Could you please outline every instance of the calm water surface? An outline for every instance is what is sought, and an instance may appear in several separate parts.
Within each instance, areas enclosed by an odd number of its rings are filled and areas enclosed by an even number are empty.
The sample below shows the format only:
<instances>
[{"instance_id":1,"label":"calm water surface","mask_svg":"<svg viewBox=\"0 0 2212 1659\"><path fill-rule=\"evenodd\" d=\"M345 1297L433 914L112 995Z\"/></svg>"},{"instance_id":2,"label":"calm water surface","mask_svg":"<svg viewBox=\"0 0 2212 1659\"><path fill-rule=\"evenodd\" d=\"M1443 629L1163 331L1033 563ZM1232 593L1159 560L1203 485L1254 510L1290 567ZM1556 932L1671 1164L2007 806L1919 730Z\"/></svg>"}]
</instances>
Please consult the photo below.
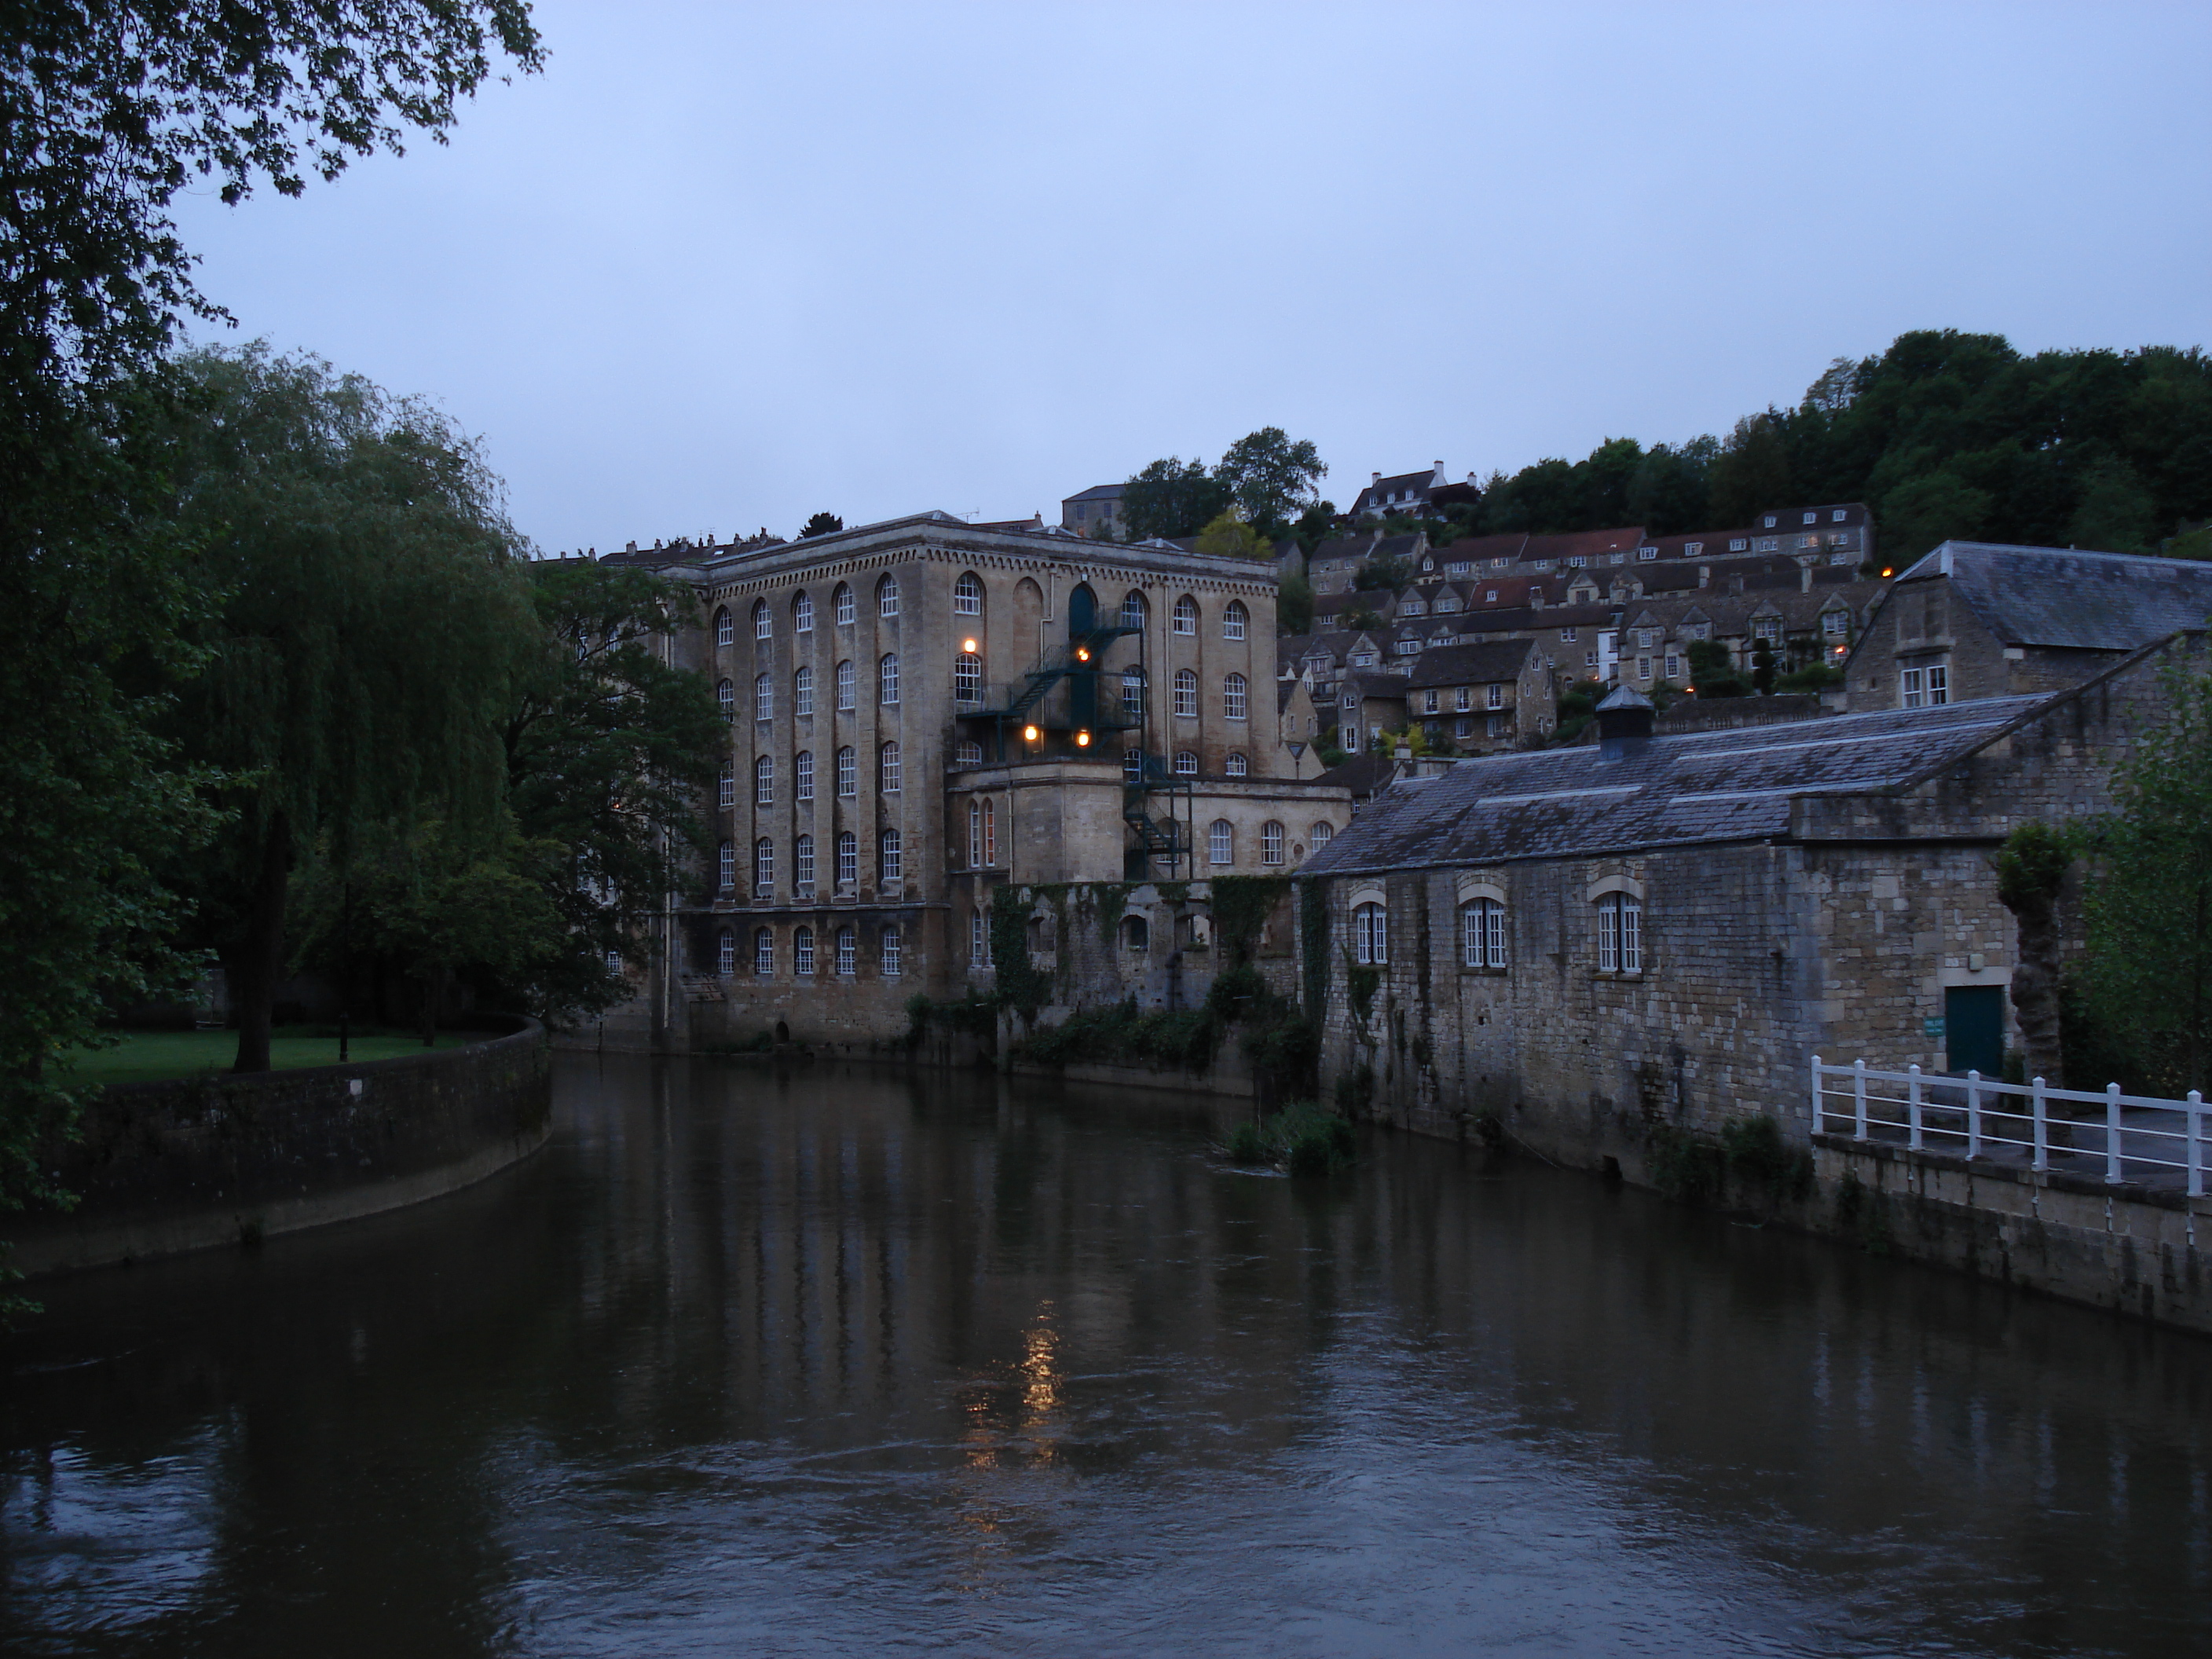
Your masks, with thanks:
<instances>
[{"instance_id":1,"label":"calm water surface","mask_svg":"<svg viewBox=\"0 0 2212 1659\"><path fill-rule=\"evenodd\" d=\"M564 1060L556 1143L525 1168L413 1212L231 1252L48 1283L46 1318L7 1342L0 1437L0 1650L10 1654L406 1655L2212 1654L2212 1344L1667 1206L1577 1176L1408 1139L1374 1138L1352 1177L1298 1183L1227 1170L1212 1154L1221 1107L914 1071Z\"/></svg>"}]
</instances>

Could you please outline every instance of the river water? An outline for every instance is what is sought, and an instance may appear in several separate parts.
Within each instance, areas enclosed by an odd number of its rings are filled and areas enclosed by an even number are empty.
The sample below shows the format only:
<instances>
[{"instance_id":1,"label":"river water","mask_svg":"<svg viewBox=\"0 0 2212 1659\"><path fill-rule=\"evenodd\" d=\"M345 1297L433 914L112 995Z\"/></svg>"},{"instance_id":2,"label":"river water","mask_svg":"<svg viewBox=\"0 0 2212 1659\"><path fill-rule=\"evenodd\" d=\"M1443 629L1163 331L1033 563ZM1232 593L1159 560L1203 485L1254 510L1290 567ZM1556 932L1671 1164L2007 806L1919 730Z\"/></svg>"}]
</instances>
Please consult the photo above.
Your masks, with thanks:
<instances>
[{"instance_id":1,"label":"river water","mask_svg":"<svg viewBox=\"0 0 2212 1659\"><path fill-rule=\"evenodd\" d=\"M1583 1176L1404 1137L1369 1138L1352 1175L1301 1182L1227 1170L1212 1149L1233 1109L1216 1103L918 1071L578 1057L560 1062L556 1140L531 1163L465 1194L398 1215L231 1251L43 1283L46 1313L7 1342L0 1470L0 1650L10 1654L293 1656L672 1655L2190 1654L2212 1653L2212 1343L1668 1205Z\"/></svg>"}]
</instances>

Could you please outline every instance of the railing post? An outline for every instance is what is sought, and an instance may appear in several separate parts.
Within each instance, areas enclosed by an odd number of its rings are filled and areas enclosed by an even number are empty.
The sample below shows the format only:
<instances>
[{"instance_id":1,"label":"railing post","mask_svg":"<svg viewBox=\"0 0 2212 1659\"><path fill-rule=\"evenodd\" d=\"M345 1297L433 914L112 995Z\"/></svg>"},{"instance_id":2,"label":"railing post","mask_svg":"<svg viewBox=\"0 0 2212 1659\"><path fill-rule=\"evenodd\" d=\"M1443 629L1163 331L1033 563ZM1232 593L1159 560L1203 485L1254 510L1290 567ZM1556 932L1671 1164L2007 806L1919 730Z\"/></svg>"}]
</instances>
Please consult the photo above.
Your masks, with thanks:
<instances>
[{"instance_id":1,"label":"railing post","mask_svg":"<svg viewBox=\"0 0 2212 1659\"><path fill-rule=\"evenodd\" d=\"M2048 1128L2045 1096L2046 1080L2039 1075L2033 1079L2033 1170L2040 1172L2048 1170Z\"/></svg>"},{"instance_id":2,"label":"railing post","mask_svg":"<svg viewBox=\"0 0 2212 1659\"><path fill-rule=\"evenodd\" d=\"M2106 1169L2105 1181L2109 1184L2118 1184L2123 1178L2120 1149L2121 1120L2120 1090L2118 1083L2110 1083L2106 1089Z\"/></svg>"},{"instance_id":3,"label":"railing post","mask_svg":"<svg viewBox=\"0 0 2212 1659\"><path fill-rule=\"evenodd\" d=\"M1816 1134L1824 1132L1825 1124L1822 1075L1822 1063L1820 1056L1815 1053L1811 1058L1812 1111L1812 1132Z\"/></svg>"},{"instance_id":4,"label":"railing post","mask_svg":"<svg viewBox=\"0 0 2212 1659\"><path fill-rule=\"evenodd\" d=\"M2191 1090L2188 1096L2188 1195L2193 1198L2203 1196L2203 1162L2202 1127L2203 1102L2200 1090Z\"/></svg>"},{"instance_id":5,"label":"railing post","mask_svg":"<svg viewBox=\"0 0 2212 1659\"><path fill-rule=\"evenodd\" d=\"M1967 1140L1966 1157L1970 1161L1979 1157L1981 1146L1980 1075L1977 1069L1970 1069L1967 1077Z\"/></svg>"},{"instance_id":6,"label":"railing post","mask_svg":"<svg viewBox=\"0 0 2212 1659\"><path fill-rule=\"evenodd\" d=\"M1866 1089L1866 1065L1863 1058L1854 1061L1855 1139L1863 1141L1869 1138L1869 1126Z\"/></svg>"},{"instance_id":7,"label":"railing post","mask_svg":"<svg viewBox=\"0 0 2212 1659\"><path fill-rule=\"evenodd\" d=\"M1908 1094L1909 1146L1916 1152L1923 1148L1922 1084L1921 1068L1917 1062L1909 1066Z\"/></svg>"}]
</instances>

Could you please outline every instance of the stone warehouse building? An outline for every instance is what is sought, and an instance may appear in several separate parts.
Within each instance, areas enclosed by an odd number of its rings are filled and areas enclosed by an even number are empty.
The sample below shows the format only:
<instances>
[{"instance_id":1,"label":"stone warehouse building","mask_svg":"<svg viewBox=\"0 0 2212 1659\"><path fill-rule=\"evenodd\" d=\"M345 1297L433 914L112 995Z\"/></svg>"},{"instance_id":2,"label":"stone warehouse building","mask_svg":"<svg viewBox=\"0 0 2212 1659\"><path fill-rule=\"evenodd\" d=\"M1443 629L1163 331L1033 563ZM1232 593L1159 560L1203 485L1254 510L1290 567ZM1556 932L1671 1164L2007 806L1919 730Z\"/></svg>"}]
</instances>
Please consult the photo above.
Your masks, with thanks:
<instances>
[{"instance_id":1,"label":"stone warehouse building","mask_svg":"<svg viewBox=\"0 0 2212 1659\"><path fill-rule=\"evenodd\" d=\"M902 1033L911 996L954 997L989 979L987 910L1000 884L1179 883L1231 873L1287 873L1350 818L1347 792L1321 783L1310 743L1287 740L1275 683L1275 566L1084 538L1057 531L973 526L938 512L792 542L707 550L668 571L696 586L702 626L678 642L677 655L714 681L732 734L715 807L718 846L704 902L674 916L672 959L656 969L667 989L628 1012L631 1038L678 1048L771 1033L802 1042L875 1040Z\"/></svg>"},{"instance_id":2,"label":"stone warehouse building","mask_svg":"<svg viewBox=\"0 0 2212 1659\"><path fill-rule=\"evenodd\" d=\"M2022 821L2057 822L2109 805L2111 770L2164 708L2158 672L2171 653L2202 656L2200 632L2142 647L2066 690L1655 737L1649 702L1625 686L1602 705L1597 744L1460 762L1441 776L1398 781L1307 866L1327 920L1325 959L1303 969L1327 978L1324 1087L1389 1121L1435 1133L1462 1133L1485 1114L1547 1156L1594 1168L1611 1159L1636 1176L1661 1126L1708 1131L1746 1113L1773 1113L1802 1141L1808 1059L1993 1073L2016 1038L2007 991L2017 955L2013 919L1998 900L1990 853Z\"/></svg>"}]
</instances>

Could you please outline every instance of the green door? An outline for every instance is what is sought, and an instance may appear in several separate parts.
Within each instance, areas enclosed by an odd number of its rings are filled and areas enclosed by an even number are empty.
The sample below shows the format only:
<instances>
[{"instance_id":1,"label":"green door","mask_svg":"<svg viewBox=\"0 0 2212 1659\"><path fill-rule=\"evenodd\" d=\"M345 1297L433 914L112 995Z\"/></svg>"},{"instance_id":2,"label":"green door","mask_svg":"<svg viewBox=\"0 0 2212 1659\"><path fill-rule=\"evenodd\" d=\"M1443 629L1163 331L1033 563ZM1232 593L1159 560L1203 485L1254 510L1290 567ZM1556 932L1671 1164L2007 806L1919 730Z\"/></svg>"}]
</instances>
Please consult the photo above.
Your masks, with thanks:
<instances>
[{"instance_id":1,"label":"green door","mask_svg":"<svg viewBox=\"0 0 2212 1659\"><path fill-rule=\"evenodd\" d=\"M1997 986L1947 987L1945 993L1945 1025L1948 1070L1954 1074L1977 1070L1985 1077L1997 1077L2002 1070L2003 1056L2003 988Z\"/></svg>"}]
</instances>

